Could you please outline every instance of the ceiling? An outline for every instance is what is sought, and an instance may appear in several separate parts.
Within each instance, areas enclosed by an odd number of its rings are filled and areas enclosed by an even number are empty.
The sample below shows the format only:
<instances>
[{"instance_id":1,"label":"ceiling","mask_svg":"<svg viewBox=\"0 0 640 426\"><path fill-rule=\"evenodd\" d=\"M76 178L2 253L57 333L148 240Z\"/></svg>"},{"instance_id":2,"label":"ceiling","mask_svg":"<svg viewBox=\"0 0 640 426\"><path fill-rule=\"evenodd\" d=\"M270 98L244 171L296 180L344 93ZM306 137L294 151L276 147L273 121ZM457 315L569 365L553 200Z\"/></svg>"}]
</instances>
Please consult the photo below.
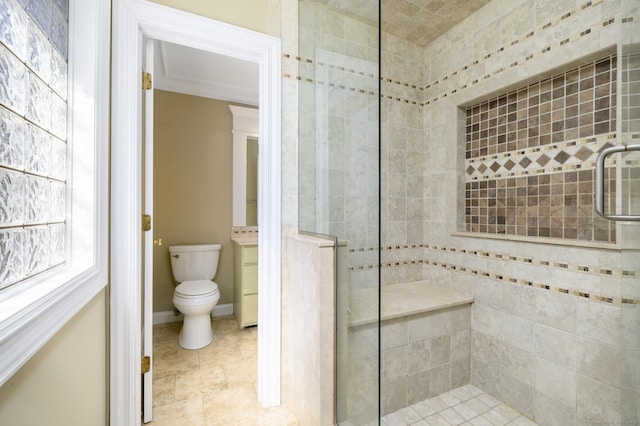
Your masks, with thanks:
<instances>
[{"instance_id":1,"label":"ceiling","mask_svg":"<svg viewBox=\"0 0 640 426\"><path fill-rule=\"evenodd\" d=\"M256 106L258 105L259 83L259 67L257 63L237 59L226 56L161 41L157 41L155 46L154 65L154 87L158 89Z\"/></svg>"},{"instance_id":2,"label":"ceiling","mask_svg":"<svg viewBox=\"0 0 640 426\"><path fill-rule=\"evenodd\" d=\"M158 89L256 106L258 105L259 84L259 69L258 64L213 53L165 42L157 41L155 51L154 85ZM492 0L382 0L382 30L423 47L490 2ZM317 0L332 8L353 17L373 24L378 21L378 11L376 7L371 7L371 0Z\"/></svg>"},{"instance_id":3,"label":"ceiling","mask_svg":"<svg viewBox=\"0 0 640 426\"><path fill-rule=\"evenodd\" d=\"M491 1L492 0L381 0L382 30L420 46L425 46ZM374 25L378 23L378 9L375 2L368 0L316 0L346 14Z\"/></svg>"},{"instance_id":4,"label":"ceiling","mask_svg":"<svg viewBox=\"0 0 640 426\"><path fill-rule=\"evenodd\" d=\"M485 5L492 0L382 0L382 30L420 46L424 47Z\"/></svg>"}]
</instances>

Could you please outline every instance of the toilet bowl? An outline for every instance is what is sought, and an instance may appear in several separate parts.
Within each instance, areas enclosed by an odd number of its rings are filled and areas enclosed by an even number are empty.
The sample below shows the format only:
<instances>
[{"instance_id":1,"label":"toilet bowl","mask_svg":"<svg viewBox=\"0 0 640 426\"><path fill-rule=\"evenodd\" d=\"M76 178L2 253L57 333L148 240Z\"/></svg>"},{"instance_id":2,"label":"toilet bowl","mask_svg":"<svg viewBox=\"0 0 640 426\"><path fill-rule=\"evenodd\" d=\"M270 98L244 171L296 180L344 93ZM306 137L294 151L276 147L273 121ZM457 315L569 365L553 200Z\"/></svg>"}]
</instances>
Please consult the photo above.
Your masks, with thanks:
<instances>
[{"instance_id":1,"label":"toilet bowl","mask_svg":"<svg viewBox=\"0 0 640 426\"><path fill-rule=\"evenodd\" d=\"M196 281L187 281L180 284L175 288L173 299L174 306L184 315L184 323L179 338L179 343L181 347L188 349L198 349L206 346L214 340L214 334L211 325L211 311L220 299L220 294L217 284L211 281L205 280L198 280Z\"/></svg>"},{"instance_id":2,"label":"toilet bowl","mask_svg":"<svg viewBox=\"0 0 640 426\"><path fill-rule=\"evenodd\" d=\"M218 286L215 282L211 281L216 274L221 245L216 244L206 245L174 246L169 247L172 269L175 280L179 283L175 289L173 299L174 306L184 315L184 321L179 336L179 345L186 349L199 349L208 345L213 341L215 337L211 324L211 312L220 299L220 294Z\"/></svg>"}]
</instances>

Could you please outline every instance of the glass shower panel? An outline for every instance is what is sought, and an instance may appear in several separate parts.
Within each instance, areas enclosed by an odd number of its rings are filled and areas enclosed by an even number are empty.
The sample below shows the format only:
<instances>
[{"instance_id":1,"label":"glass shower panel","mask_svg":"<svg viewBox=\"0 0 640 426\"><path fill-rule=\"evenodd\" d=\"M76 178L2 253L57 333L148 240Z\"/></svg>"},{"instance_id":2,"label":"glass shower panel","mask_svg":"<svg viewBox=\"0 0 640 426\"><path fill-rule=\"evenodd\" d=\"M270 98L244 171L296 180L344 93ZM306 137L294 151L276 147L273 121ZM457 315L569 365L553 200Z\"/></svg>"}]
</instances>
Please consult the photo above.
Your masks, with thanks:
<instances>
[{"instance_id":1,"label":"glass shower panel","mask_svg":"<svg viewBox=\"0 0 640 426\"><path fill-rule=\"evenodd\" d=\"M299 0L298 112L299 116L299 230L337 237L339 243L336 259L337 299L336 414L338 425L378 424L379 412L379 184L379 71L378 2L339 1L335 2Z\"/></svg>"},{"instance_id":2,"label":"glass shower panel","mask_svg":"<svg viewBox=\"0 0 640 426\"><path fill-rule=\"evenodd\" d=\"M620 280L622 305L621 312L622 331L621 336L621 416L622 424L638 424L640 420L640 222L623 222L619 223L620 244L622 245L621 264L622 275ZM640 146L640 45L635 44L621 47L621 143L628 146ZM616 158L620 195L617 201L618 213L623 215L640 216L640 150L620 153Z\"/></svg>"}]
</instances>

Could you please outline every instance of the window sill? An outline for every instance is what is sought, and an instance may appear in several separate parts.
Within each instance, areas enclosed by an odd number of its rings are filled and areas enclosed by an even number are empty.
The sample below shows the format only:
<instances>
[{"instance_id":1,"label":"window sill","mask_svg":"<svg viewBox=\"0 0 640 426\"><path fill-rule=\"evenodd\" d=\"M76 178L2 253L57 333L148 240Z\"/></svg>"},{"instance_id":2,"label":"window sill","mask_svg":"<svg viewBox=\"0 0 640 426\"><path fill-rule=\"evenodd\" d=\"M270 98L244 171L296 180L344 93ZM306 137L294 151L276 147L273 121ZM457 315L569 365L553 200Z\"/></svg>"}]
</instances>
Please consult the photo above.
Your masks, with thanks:
<instances>
[{"instance_id":1,"label":"window sill","mask_svg":"<svg viewBox=\"0 0 640 426\"><path fill-rule=\"evenodd\" d=\"M0 365L0 387L14 374L54 335L102 289L106 286L107 278L105 273L93 267L82 271L72 268L57 269L50 273L39 276L28 284L5 290L0 298Z\"/></svg>"}]
</instances>

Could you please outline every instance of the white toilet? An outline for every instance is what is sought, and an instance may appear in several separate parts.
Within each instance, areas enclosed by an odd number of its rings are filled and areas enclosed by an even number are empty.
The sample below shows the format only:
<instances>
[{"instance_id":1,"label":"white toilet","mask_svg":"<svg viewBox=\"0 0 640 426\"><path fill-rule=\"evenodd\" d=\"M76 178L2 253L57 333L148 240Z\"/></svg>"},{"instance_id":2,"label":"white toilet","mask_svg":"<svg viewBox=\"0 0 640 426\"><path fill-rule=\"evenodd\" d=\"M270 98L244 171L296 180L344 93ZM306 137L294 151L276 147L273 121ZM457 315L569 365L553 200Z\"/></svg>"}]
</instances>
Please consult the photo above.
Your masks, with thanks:
<instances>
[{"instance_id":1,"label":"white toilet","mask_svg":"<svg viewBox=\"0 0 640 426\"><path fill-rule=\"evenodd\" d=\"M221 245L217 244L208 244L206 245L193 245L171 246L169 248L174 279L178 284L175 289L173 300L174 305L184 316L183 326L179 336L179 345L186 349L198 349L206 346L213 341L214 335L211 325L211 311L220 299L219 287L215 282L211 281L216 275Z\"/></svg>"}]
</instances>

